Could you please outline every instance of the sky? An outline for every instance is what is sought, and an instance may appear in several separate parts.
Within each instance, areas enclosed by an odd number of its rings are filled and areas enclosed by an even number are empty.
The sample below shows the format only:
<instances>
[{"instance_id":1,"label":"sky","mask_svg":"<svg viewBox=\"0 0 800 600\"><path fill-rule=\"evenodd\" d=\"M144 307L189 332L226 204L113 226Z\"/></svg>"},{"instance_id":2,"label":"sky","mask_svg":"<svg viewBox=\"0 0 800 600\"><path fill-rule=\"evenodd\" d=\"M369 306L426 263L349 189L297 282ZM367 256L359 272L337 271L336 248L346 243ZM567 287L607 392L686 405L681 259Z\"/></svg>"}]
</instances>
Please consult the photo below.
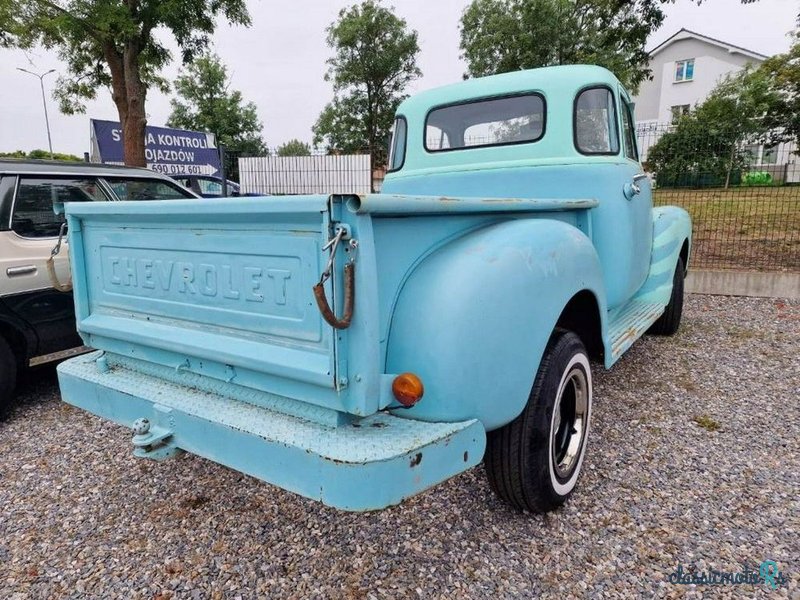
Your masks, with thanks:
<instances>
[{"instance_id":1,"label":"sky","mask_svg":"<svg viewBox=\"0 0 800 600\"><path fill-rule=\"evenodd\" d=\"M340 9L353 4L352 0L262 0L248 2L253 24L250 28L234 27L221 23L212 39L212 48L229 68L233 89L241 90L246 100L255 102L264 127L264 139L271 148L293 138L311 143L311 127L332 94L330 84L324 81L325 62L331 53L325 42L325 29L337 16ZM648 41L648 49L653 47L683 27L766 55L785 52L790 44L787 34L793 28L800 6L799 0L764 0L744 5L738 0L705 0L698 6L696 0L676 0L665 6L666 20ZM15 69L20 67L41 73L53 68L60 72L65 68L54 52L43 50L29 51L0 49L0 151L47 149L47 139L39 80ZM460 80L465 70L459 49L459 18L470 0L385 0L419 35L420 54L417 62L424 75L409 87L411 93ZM55 73L45 78L47 102L54 151L81 155L89 149L89 118L119 120L108 90L99 90L95 101L88 103L86 113L72 116L62 115L50 94L57 78ZM169 96L150 90L147 100L148 124L163 125L170 114ZM181 68L176 59L164 72L168 80L175 78Z\"/></svg>"}]
</instances>

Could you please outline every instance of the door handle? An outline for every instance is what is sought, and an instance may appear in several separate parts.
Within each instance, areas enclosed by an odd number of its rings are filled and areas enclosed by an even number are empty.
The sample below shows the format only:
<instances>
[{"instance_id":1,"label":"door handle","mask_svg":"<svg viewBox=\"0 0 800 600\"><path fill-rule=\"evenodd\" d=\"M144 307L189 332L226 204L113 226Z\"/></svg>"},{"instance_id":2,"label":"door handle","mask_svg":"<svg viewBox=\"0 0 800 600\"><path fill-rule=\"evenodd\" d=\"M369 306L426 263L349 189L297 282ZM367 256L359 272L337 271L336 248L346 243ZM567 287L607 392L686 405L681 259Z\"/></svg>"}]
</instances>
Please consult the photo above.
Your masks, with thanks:
<instances>
[{"instance_id":1,"label":"door handle","mask_svg":"<svg viewBox=\"0 0 800 600\"><path fill-rule=\"evenodd\" d=\"M26 265L22 266L10 267L6 269L7 276L9 277L24 276L22 275L37 274L37 267L34 265Z\"/></svg>"},{"instance_id":2,"label":"door handle","mask_svg":"<svg viewBox=\"0 0 800 600\"><path fill-rule=\"evenodd\" d=\"M625 196L628 200L632 200L633 197L641 193L641 188L637 182L641 180L647 179L647 175L644 173L638 173L632 177L632 182L624 185L623 191Z\"/></svg>"}]
</instances>

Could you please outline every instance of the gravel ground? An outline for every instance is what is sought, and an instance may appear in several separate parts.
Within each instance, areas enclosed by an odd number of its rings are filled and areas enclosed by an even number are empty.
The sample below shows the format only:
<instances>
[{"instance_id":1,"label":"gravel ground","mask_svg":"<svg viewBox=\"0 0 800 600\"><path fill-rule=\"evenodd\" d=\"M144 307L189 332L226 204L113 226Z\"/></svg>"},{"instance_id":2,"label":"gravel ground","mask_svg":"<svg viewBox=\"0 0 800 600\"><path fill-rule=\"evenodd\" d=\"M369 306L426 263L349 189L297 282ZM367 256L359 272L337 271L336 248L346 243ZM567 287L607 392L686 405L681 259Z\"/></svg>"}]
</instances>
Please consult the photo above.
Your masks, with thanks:
<instances>
[{"instance_id":1,"label":"gravel ground","mask_svg":"<svg viewBox=\"0 0 800 600\"><path fill-rule=\"evenodd\" d=\"M667 581L677 566L738 572L744 563L757 567L764 559L774 559L790 581L769 596L800 598L800 343L800 302L689 296L682 329L675 338L644 338L608 373L597 368L593 438L577 493L565 507L547 517L514 513L492 496L480 466L396 507L372 514L340 513L189 454L161 464L132 458L128 431L60 403L53 368L37 371L22 392L22 401L0 430L0 598L258 598L514 597L544 595L552 597L766 597L765 586L681 586Z\"/></svg>"}]
</instances>

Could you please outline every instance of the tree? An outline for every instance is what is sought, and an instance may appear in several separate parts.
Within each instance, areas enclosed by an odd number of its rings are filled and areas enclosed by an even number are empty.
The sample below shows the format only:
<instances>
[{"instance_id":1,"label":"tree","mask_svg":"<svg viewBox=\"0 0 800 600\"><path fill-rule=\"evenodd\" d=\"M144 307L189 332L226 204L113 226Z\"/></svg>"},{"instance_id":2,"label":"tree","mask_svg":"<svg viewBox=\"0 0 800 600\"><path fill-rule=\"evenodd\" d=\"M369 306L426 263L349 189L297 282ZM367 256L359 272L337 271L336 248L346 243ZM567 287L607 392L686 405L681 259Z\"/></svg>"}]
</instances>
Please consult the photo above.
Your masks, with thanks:
<instances>
[{"instance_id":1,"label":"tree","mask_svg":"<svg viewBox=\"0 0 800 600\"><path fill-rule=\"evenodd\" d=\"M602 65L612 71L634 93L642 81L650 75L645 44L649 35L659 27L664 18L660 0L474 0L462 14L460 46L468 67L467 77L475 77L544 66L583 63Z\"/></svg>"},{"instance_id":2,"label":"tree","mask_svg":"<svg viewBox=\"0 0 800 600\"><path fill-rule=\"evenodd\" d=\"M110 88L122 127L125 164L142 166L146 164L144 142L146 119L146 97L150 86L167 91L167 82L158 73L171 59L170 51L155 36L156 29L165 30L175 38L185 63L205 47L215 28L216 16L224 16L230 23L248 25L250 21L244 0L0 0L0 43L27 49L38 45L57 50L59 58L66 63L67 74L60 77L55 94L64 113L71 114L85 111L83 100L94 99L99 88Z\"/></svg>"},{"instance_id":3,"label":"tree","mask_svg":"<svg viewBox=\"0 0 800 600\"><path fill-rule=\"evenodd\" d=\"M300 141L296 139L292 139L278 147L277 152L277 156L281 157L302 156L309 156L311 153L309 144Z\"/></svg>"},{"instance_id":4,"label":"tree","mask_svg":"<svg viewBox=\"0 0 800 600\"><path fill-rule=\"evenodd\" d=\"M333 83L334 99L323 110L313 128L315 144L325 144L330 151L359 152L366 150L370 153L372 168L384 165L386 160L384 140L388 137L396 108L405 97L404 90L410 82L422 74L415 62L419 49L416 31L409 31L406 22L393 14L392 10L382 6L379 0L366 0L360 4L341 10L337 21L327 29L327 43L335 53L327 62L329 68L325 78Z\"/></svg>"},{"instance_id":5,"label":"tree","mask_svg":"<svg viewBox=\"0 0 800 600\"><path fill-rule=\"evenodd\" d=\"M266 148L261 136L262 126L258 118L256 105L252 102L244 103L242 93L237 90L231 91L227 69L218 56L211 54L203 54L190 63L177 78L174 85L178 97L171 100L172 112L167 122L168 126L180 128L211 132L216 134L218 143L224 144L226 149L241 155L254 156L266 154Z\"/></svg>"},{"instance_id":6,"label":"tree","mask_svg":"<svg viewBox=\"0 0 800 600\"><path fill-rule=\"evenodd\" d=\"M771 85L771 89L775 94L775 101L768 109L771 116L775 121L774 125L782 130L781 141L794 140L800 148L800 28L792 33L793 43L788 53L773 56L760 65L758 70Z\"/></svg>"}]
</instances>

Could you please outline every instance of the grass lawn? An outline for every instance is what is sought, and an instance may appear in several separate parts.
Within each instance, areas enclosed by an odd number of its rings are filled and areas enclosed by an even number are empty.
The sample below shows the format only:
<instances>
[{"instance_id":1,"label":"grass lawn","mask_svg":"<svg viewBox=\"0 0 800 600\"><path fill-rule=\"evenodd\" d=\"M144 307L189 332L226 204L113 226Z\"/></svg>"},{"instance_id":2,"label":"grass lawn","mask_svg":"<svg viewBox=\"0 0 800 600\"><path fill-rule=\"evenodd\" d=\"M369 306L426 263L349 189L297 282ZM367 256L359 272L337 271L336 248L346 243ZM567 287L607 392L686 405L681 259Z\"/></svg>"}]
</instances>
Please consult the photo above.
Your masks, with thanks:
<instances>
[{"instance_id":1,"label":"grass lawn","mask_svg":"<svg viewBox=\"0 0 800 600\"><path fill-rule=\"evenodd\" d=\"M693 222L693 247L690 262L694 268L787 271L800 272L800 186L756 187L690 189L664 189L654 191L654 205L676 205L685 208L691 215Z\"/></svg>"}]
</instances>

